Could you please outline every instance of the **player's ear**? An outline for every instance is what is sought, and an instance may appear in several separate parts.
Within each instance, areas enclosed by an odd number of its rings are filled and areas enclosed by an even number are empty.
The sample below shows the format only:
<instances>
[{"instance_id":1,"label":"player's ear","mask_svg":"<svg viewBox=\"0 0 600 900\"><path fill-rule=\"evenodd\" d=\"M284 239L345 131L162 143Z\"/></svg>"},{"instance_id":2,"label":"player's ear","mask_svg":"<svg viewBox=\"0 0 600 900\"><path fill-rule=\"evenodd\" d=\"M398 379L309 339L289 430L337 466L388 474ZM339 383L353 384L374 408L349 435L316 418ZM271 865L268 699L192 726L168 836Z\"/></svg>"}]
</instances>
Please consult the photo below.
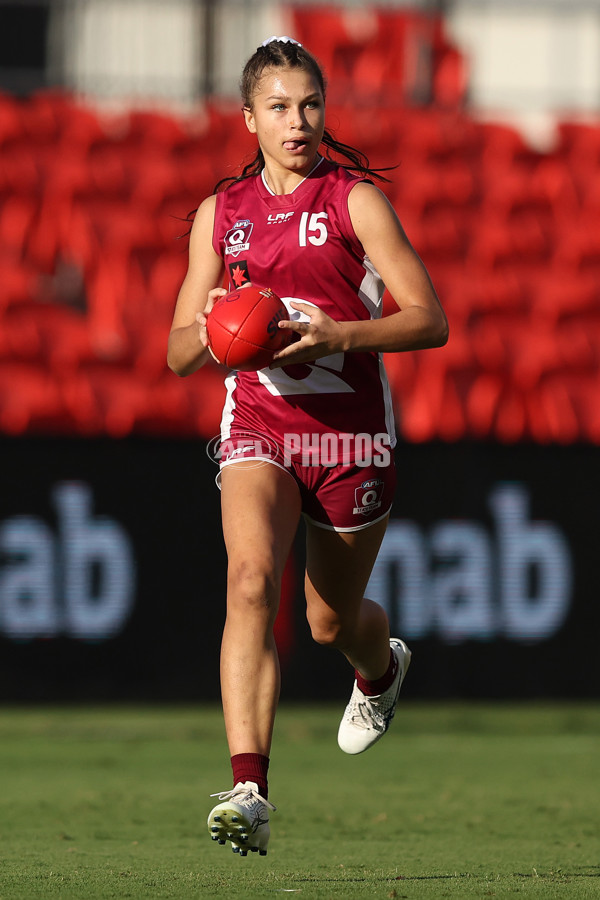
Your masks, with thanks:
<instances>
[{"instance_id":1,"label":"player's ear","mask_svg":"<svg viewBox=\"0 0 600 900\"><path fill-rule=\"evenodd\" d=\"M246 125L249 132L254 134L256 133L256 129L253 112L249 107L243 107L242 110L244 114Z\"/></svg>"}]
</instances>

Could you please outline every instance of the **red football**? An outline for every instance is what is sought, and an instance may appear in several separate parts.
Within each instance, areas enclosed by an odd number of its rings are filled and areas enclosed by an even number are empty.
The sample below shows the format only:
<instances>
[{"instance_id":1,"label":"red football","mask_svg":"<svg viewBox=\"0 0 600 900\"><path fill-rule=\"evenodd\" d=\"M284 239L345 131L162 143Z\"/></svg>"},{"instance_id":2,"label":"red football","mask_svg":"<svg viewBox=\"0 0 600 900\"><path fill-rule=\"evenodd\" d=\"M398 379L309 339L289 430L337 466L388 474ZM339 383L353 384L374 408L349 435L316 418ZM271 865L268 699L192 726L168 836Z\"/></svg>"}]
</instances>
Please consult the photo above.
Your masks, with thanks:
<instances>
[{"instance_id":1,"label":"red football","mask_svg":"<svg viewBox=\"0 0 600 900\"><path fill-rule=\"evenodd\" d=\"M288 318L288 313L280 298L271 290L253 285L232 291L219 298L207 317L207 331L210 348L219 362L233 369L244 371L254 371L268 366L274 354L288 344L293 333L288 330L278 328L278 321Z\"/></svg>"}]
</instances>

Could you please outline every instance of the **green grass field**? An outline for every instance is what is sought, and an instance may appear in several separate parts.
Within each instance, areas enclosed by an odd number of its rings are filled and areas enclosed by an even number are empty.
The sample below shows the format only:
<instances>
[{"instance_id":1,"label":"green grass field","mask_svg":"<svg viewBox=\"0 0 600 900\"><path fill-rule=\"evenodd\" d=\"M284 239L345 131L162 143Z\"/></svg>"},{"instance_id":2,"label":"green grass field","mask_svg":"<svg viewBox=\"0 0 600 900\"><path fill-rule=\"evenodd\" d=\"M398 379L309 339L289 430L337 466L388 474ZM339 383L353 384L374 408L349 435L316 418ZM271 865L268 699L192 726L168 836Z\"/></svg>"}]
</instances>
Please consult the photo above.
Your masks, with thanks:
<instances>
[{"instance_id":1,"label":"green grass field","mask_svg":"<svg viewBox=\"0 0 600 900\"><path fill-rule=\"evenodd\" d=\"M123 898L270 897L289 892L308 898L375 898L600 897L600 705L519 706L403 704L387 737L367 754L348 758L336 748L339 707L281 707L271 767L272 834L268 857L240 857L209 840L205 822L212 803L207 794L230 788L230 771L219 708L187 708L3 709L0 714L0 900L23 898Z\"/></svg>"}]
</instances>

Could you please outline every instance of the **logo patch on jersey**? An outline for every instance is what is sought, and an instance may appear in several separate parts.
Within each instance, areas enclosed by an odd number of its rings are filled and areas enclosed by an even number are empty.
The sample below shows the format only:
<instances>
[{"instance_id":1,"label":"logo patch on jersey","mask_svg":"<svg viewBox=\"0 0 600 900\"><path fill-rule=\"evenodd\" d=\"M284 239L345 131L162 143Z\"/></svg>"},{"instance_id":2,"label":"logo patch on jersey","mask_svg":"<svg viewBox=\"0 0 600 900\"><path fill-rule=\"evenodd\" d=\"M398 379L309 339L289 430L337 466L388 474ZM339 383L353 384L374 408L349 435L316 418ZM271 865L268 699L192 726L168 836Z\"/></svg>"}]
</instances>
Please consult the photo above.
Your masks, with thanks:
<instances>
[{"instance_id":1,"label":"logo patch on jersey","mask_svg":"<svg viewBox=\"0 0 600 900\"><path fill-rule=\"evenodd\" d=\"M225 255L231 255L235 257L240 253L249 250L250 246L250 238L253 228L253 223L248 220L238 220L235 224L226 234L224 239L225 249Z\"/></svg>"},{"instance_id":2,"label":"logo patch on jersey","mask_svg":"<svg viewBox=\"0 0 600 900\"><path fill-rule=\"evenodd\" d=\"M291 211L284 213L272 213L268 215L267 220L267 224L283 224L287 222L293 216L295 211Z\"/></svg>"},{"instance_id":3,"label":"logo patch on jersey","mask_svg":"<svg viewBox=\"0 0 600 900\"><path fill-rule=\"evenodd\" d=\"M355 489L355 507L352 514L368 515L375 510L381 507L382 503L381 499L384 487L384 482L380 479L371 479L362 483L361 486Z\"/></svg>"},{"instance_id":4,"label":"logo patch on jersey","mask_svg":"<svg viewBox=\"0 0 600 900\"><path fill-rule=\"evenodd\" d=\"M244 284L251 281L249 274L247 262L244 260L233 262L228 264L230 280L235 288L239 288Z\"/></svg>"}]
</instances>

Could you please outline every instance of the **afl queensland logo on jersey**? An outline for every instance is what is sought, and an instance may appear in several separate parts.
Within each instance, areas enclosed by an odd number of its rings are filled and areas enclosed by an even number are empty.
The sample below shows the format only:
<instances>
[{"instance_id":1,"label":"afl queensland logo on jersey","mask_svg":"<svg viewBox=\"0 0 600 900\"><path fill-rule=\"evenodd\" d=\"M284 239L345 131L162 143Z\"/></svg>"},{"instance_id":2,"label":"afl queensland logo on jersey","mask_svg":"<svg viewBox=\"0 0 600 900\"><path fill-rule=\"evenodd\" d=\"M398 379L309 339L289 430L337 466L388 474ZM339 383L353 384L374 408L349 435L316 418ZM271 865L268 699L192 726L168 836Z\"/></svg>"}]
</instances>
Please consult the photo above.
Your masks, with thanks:
<instances>
[{"instance_id":1,"label":"afl queensland logo on jersey","mask_svg":"<svg viewBox=\"0 0 600 900\"><path fill-rule=\"evenodd\" d=\"M224 239L225 249L225 254L236 257L240 252L244 252L248 250L250 246L250 238L253 228L253 223L248 220L239 220L234 225L226 234Z\"/></svg>"}]
</instances>

